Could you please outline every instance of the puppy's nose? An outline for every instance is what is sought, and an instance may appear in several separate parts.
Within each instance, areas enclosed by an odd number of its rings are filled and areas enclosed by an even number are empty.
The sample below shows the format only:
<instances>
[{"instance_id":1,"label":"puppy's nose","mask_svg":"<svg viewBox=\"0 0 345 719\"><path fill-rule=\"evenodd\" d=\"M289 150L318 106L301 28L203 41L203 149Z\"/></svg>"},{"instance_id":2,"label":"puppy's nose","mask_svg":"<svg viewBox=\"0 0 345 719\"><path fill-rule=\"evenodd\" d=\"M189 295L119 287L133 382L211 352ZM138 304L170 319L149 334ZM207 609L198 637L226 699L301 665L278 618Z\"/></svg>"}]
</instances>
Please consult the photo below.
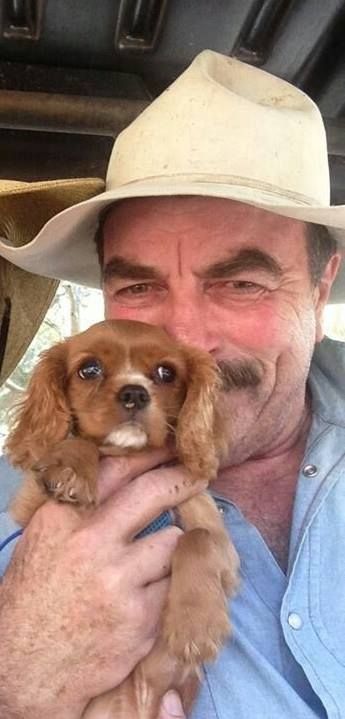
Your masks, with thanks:
<instances>
[{"instance_id":1,"label":"puppy's nose","mask_svg":"<svg viewBox=\"0 0 345 719\"><path fill-rule=\"evenodd\" d=\"M147 390L143 386L139 385L126 385L122 387L117 396L118 399L125 409L132 410L134 409L139 410L144 408L150 401L150 396Z\"/></svg>"}]
</instances>

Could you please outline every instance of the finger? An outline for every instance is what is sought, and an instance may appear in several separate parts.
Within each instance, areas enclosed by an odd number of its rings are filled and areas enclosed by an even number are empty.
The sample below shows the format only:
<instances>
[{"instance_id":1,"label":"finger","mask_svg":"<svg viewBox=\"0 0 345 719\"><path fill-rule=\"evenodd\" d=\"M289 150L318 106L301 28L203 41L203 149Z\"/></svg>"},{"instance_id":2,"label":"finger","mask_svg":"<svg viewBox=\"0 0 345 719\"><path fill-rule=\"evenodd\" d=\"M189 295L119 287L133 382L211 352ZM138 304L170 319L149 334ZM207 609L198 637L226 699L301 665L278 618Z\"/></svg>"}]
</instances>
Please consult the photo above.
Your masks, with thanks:
<instances>
[{"instance_id":1,"label":"finger","mask_svg":"<svg viewBox=\"0 0 345 719\"><path fill-rule=\"evenodd\" d=\"M116 491L125 484L136 477L164 463L171 461L174 456L173 449L165 447L158 449L153 449L125 456L115 457L109 456L101 458L98 481L98 494L100 502L104 501Z\"/></svg>"},{"instance_id":2,"label":"finger","mask_svg":"<svg viewBox=\"0 0 345 719\"><path fill-rule=\"evenodd\" d=\"M185 719L185 714L179 697L177 693L173 691L169 691L164 697L162 703L158 719Z\"/></svg>"},{"instance_id":3,"label":"finger","mask_svg":"<svg viewBox=\"0 0 345 719\"><path fill-rule=\"evenodd\" d=\"M146 472L121 488L97 509L91 520L96 526L99 522L104 539L112 543L116 539L121 539L125 542L130 541L154 519L164 511L174 507L206 488L206 483L193 481L189 473L182 466L172 467L168 466Z\"/></svg>"},{"instance_id":4,"label":"finger","mask_svg":"<svg viewBox=\"0 0 345 719\"><path fill-rule=\"evenodd\" d=\"M143 586L153 582L156 582L170 575L173 555L179 540L183 533L182 530L176 527L170 527L136 541L129 546L128 551L128 555L130 558L133 576L136 580L137 586Z\"/></svg>"}]
</instances>

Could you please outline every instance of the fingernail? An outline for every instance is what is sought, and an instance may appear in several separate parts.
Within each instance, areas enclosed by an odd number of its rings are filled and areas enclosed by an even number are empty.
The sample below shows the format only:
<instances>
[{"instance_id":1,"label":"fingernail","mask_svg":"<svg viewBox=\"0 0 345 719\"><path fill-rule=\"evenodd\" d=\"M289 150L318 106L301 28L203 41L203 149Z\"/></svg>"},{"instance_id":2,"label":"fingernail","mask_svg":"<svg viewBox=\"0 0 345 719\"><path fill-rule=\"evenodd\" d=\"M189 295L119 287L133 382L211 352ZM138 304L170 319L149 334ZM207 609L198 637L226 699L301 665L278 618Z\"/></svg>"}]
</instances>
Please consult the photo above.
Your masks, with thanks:
<instances>
[{"instance_id":1,"label":"fingernail","mask_svg":"<svg viewBox=\"0 0 345 719\"><path fill-rule=\"evenodd\" d=\"M181 702L177 694L173 691L169 691L164 697L163 702L163 709L167 712L168 716L173 717L180 719L184 719L185 716Z\"/></svg>"}]
</instances>

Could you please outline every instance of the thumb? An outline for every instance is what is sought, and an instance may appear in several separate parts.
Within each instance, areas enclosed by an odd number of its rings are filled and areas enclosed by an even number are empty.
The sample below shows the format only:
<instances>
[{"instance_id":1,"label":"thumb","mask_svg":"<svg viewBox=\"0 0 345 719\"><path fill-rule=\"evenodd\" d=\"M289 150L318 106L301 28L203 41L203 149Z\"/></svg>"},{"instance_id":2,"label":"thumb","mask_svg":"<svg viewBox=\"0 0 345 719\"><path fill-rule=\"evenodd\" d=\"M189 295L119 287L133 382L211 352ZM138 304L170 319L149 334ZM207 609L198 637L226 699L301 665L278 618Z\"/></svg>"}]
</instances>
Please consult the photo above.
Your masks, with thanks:
<instances>
[{"instance_id":1,"label":"thumb","mask_svg":"<svg viewBox=\"0 0 345 719\"><path fill-rule=\"evenodd\" d=\"M186 719L184 711L182 705L181 701L177 693L173 691L170 691L164 696L159 716L159 719Z\"/></svg>"}]
</instances>

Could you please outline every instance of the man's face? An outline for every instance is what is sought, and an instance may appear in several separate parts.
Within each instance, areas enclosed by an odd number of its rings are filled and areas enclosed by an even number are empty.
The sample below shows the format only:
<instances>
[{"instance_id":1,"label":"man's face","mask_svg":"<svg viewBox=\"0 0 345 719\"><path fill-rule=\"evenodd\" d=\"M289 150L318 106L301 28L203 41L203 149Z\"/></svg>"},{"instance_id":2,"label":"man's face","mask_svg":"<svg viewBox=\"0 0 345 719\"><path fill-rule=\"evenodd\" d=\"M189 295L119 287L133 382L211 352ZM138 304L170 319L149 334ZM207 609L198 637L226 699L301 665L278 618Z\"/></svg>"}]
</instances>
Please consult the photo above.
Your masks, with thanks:
<instances>
[{"instance_id":1,"label":"man's face","mask_svg":"<svg viewBox=\"0 0 345 719\"><path fill-rule=\"evenodd\" d=\"M291 433L302 416L305 403L305 385L314 344L322 338L320 318L335 269L330 269L318 288L313 288L309 275L304 223L232 201L214 198L173 197L136 199L122 202L110 212L104 227L104 289L106 317L133 319L161 326L173 337L210 352L218 362L253 361L261 366L262 378L258 385L225 393L224 398L231 422L229 429L237 449L233 455L235 462L266 451Z\"/></svg>"}]
</instances>

